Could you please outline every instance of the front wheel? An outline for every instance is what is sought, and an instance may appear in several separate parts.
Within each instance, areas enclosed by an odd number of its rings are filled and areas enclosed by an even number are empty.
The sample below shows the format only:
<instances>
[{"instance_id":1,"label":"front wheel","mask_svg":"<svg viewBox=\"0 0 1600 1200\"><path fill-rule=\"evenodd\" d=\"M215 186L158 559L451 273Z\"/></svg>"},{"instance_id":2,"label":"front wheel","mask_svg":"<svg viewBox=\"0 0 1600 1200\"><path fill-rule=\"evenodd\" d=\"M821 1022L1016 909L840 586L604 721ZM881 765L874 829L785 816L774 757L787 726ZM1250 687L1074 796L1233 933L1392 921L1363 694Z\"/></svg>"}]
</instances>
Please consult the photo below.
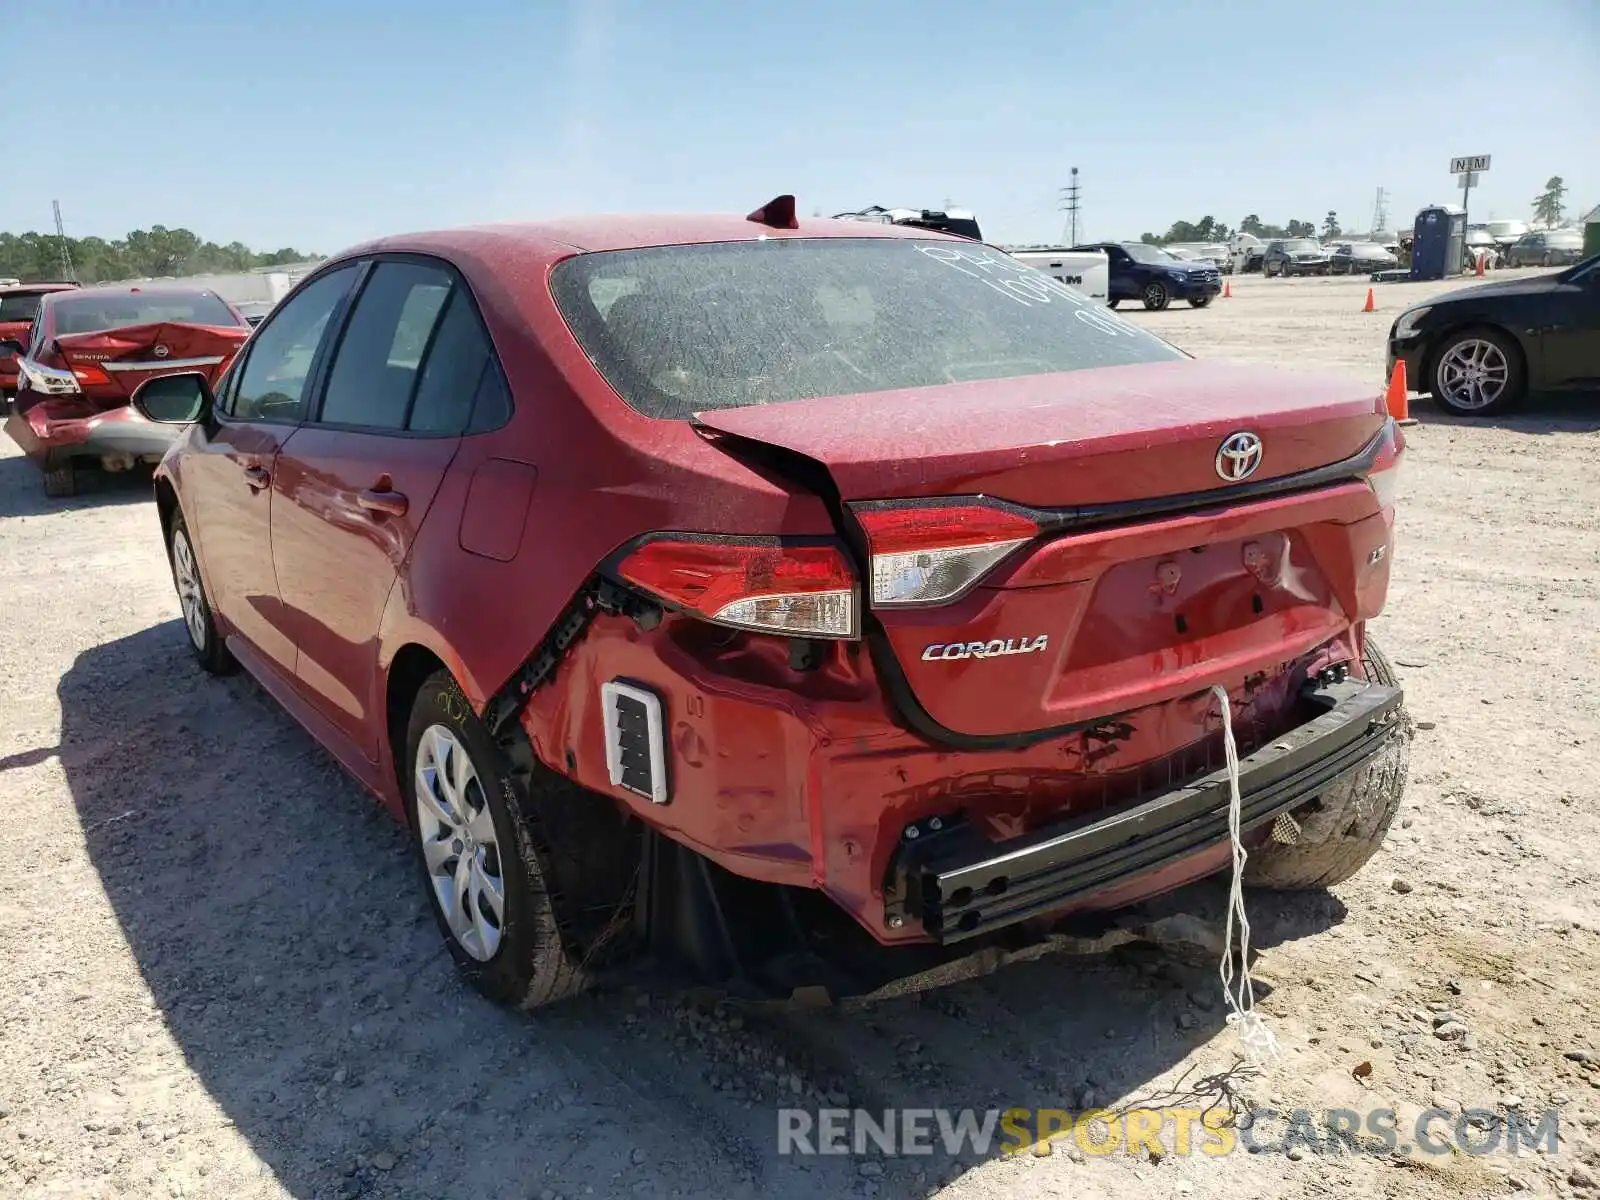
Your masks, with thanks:
<instances>
[{"instance_id":1,"label":"front wheel","mask_svg":"<svg viewBox=\"0 0 1600 1200\"><path fill-rule=\"evenodd\" d=\"M589 792L539 764L523 742L531 770L516 767L477 716L449 672L439 671L424 682L414 702L407 733L403 779L409 821L429 900L442 936L459 970L474 987L496 1002L529 1010L581 992L591 981L593 966L615 959L617 948L627 942L640 855L638 824L608 799Z\"/></svg>"},{"instance_id":2,"label":"front wheel","mask_svg":"<svg viewBox=\"0 0 1600 1200\"><path fill-rule=\"evenodd\" d=\"M1209 295L1201 295L1203 296L1192 297L1187 301L1193 308L1200 309L1206 307L1211 301L1213 297Z\"/></svg>"},{"instance_id":3,"label":"front wheel","mask_svg":"<svg viewBox=\"0 0 1600 1200\"><path fill-rule=\"evenodd\" d=\"M1355 875L1378 851L1400 805L1406 784L1414 725L1402 707L1397 727L1375 756L1350 775L1335 783L1296 818L1299 825L1297 841L1290 845L1272 841L1248 853L1242 879L1247 886L1281 890L1320 889L1340 883ZM1398 682L1389 661L1369 635L1362 660L1367 681L1393 687Z\"/></svg>"},{"instance_id":4,"label":"front wheel","mask_svg":"<svg viewBox=\"0 0 1600 1200\"><path fill-rule=\"evenodd\" d=\"M1158 280L1153 280L1145 285L1142 294L1142 302L1145 309L1149 311L1163 311L1169 306L1171 299L1171 294L1166 284Z\"/></svg>"},{"instance_id":5,"label":"front wheel","mask_svg":"<svg viewBox=\"0 0 1600 1200\"><path fill-rule=\"evenodd\" d=\"M1511 409L1524 398L1526 382L1522 356L1508 336L1496 329L1480 328L1459 331L1450 335L1435 354L1431 372L1431 388L1434 401L1451 413L1464 416L1482 416Z\"/></svg>"},{"instance_id":6,"label":"front wheel","mask_svg":"<svg viewBox=\"0 0 1600 1200\"><path fill-rule=\"evenodd\" d=\"M216 627L211 606L205 591L196 555L181 512L175 511L171 519L168 538L169 557L175 586L191 648L199 665L210 674L221 675L231 673L238 665L224 643Z\"/></svg>"}]
</instances>

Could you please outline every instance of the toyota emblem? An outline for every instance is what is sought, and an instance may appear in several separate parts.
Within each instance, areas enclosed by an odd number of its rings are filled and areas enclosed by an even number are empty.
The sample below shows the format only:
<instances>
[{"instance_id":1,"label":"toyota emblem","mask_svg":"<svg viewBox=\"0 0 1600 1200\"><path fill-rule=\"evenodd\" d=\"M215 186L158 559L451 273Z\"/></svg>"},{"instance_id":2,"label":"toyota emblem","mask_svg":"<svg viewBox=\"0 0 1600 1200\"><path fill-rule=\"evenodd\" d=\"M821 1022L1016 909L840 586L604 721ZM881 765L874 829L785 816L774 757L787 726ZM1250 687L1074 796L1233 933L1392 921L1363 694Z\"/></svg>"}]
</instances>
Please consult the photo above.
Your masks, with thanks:
<instances>
[{"instance_id":1,"label":"toyota emblem","mask_svg":"<svg viewBox=\"0 0 1600 1200\"><path fill-rule=\"evenodd\" d=\"M1241 431L1230 435L1222 441L1215 458L1215 469L1219 477L1227 482L1238 482L1244 480L1256 471L1262 461L1263 449L1261 439L1253 433Z\"/></svg>"},{"instance_id":2,"label":"toyota emblem","mask_svg":"<svg viewBox=\"0 0 1600 1200\"><path fill-rule=\"evenodd\" d=\"M156 344L153 349L154 356L158 358L165 358L169 355L169 350L167 346L163 344Z\"/></svg>"}]
</instances>

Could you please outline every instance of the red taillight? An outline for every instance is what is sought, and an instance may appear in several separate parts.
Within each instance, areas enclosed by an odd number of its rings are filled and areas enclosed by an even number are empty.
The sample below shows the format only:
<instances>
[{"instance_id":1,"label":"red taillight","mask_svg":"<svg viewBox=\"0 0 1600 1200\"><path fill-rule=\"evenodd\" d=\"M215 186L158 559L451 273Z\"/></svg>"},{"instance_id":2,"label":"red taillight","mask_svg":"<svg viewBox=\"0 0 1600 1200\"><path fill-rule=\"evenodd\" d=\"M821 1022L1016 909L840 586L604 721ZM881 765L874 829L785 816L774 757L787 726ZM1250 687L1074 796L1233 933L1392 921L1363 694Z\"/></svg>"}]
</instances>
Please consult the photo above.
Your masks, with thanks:
<instances>
[{"instance_id":1,"label":"red taillight","mask_svg":"<svg viewBox=\"0 0 1600 1200\"><path fill-rule=\"evenodd\" d=\"M92 386L110 384L110 377L106 372L97 366L90 365L82 367L72 366L72 374L80 384Z\"/></svg>"},{"instance_id":2,"label":"red taillight","mask_svg":"<svg viewBox=\"0 0 1600 1200\"><path fill-rule=\"evenodd\" d=\"M871 597L874 608L946 604L963 596L1009 553L1035 539L1041 531L1035 519L1015 510L979 500L954 504L862 506L854 511L866 535L871 556Z\"/></svg>"},{"instance_id":3,"label":"red taillight","mask_svg":"<svg viewBox=\"0 0 1600 1200\"><path fill-rule=\"evenodd\" d=\"M773 539L708 538L702 539L664 537L648 541L627 554L615 570L622 579L680 608L724 625L795 636L854 638L857 634L855 579L841 549L832 545L785 545Z\"/></svg>"}]
</instances>

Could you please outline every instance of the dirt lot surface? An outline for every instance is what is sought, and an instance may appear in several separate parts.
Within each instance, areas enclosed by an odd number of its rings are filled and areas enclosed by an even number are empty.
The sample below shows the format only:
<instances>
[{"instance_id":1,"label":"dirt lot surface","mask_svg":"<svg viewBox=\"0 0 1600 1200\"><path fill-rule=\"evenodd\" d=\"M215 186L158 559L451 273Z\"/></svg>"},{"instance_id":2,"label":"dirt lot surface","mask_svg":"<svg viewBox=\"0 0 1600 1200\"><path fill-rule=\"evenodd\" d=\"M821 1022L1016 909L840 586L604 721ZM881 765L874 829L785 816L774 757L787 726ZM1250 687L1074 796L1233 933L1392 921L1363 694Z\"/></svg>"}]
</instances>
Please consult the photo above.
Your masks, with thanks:
<instances>
[{"instance_id":1,"label":"dirt lot surface","mask_svg":"<svg viewBox=\"0 0 1600 1200\"><path fill-rule=\"evenodd\" d=\"M1368 871L1331 893L1252 899L1262 1005L1285 1051L1280 1065L1256 1077L1235 1070L1236 1036L1223 1024L1215 968L1169 948L1050 958L935 993L851 1011L741 1012L660 995L607 994L534 1018L501 1013L462 989L438 941L401 834L247 678L206 679L190 662L145 480L116 478L71 501L45 501L37 472L8 445L0 450L0 1025L0 1194L32 1196L405 1197L825 1196L1058 1197L1589 1194L1600 1171L1595 1139L1600 1102L1600 912L1595 893L1600 814L1600 403L1550 402L1499 423L1445 421L1417 400L1390 606L1377 631L1402 674L1418 729L1404 814ZM1070 1138L1048 1155L788 1158L776 1153L776 1103L967 1108L1226 1104L1225 1090L1280 1109L1397 1109L1402 1143L1421 1109L1480 1109L1562 1110L1557 1155L1246 1153L1085 1155ZM1196 353L1339 371L1378 389L1388 322L1428 287L1379 286L1379 314L1361 314L1364 281L1243 278L1230 301L1132 317ZM1181 892L1173 904L1215 914L1217 888Z\"/></svg>"}]
</instances>

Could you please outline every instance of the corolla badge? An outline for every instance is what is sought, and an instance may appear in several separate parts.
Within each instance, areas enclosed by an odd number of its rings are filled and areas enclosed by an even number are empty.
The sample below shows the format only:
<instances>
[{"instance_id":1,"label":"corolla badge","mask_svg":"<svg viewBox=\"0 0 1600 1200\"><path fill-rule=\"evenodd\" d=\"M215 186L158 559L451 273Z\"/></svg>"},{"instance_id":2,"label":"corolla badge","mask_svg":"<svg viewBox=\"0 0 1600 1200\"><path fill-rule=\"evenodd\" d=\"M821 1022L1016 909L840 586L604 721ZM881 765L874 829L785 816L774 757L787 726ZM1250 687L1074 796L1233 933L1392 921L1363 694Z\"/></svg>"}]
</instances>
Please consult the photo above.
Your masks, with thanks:
<instances>
[{"instance_id":1,"label":"corolla badge","mask_svg":"<svg viewBox=\"0 0 1600 1200\"><path fill-rule=\"evenodd\" d=\"M1254 473L1262 461L1263 447L1261 439L1253 433L1245 431L1232 433L1222 441L1215 458L1215 469L1220 478L1228 482L1239 482Z\"/></svg>"},{"instance_id":2,"label":"corolla badge","mask_svg":"<svg viewBox=\"0 0 1600 1200\"><path fill-rule=\"evenodd\" d=\"M1048 646L1048 634L1031 638L1026 636L985 641L938 643L927 645L920 656L923 661L947 661L1037 653L1045 651Z\"/></svg>"}]
</instances>

